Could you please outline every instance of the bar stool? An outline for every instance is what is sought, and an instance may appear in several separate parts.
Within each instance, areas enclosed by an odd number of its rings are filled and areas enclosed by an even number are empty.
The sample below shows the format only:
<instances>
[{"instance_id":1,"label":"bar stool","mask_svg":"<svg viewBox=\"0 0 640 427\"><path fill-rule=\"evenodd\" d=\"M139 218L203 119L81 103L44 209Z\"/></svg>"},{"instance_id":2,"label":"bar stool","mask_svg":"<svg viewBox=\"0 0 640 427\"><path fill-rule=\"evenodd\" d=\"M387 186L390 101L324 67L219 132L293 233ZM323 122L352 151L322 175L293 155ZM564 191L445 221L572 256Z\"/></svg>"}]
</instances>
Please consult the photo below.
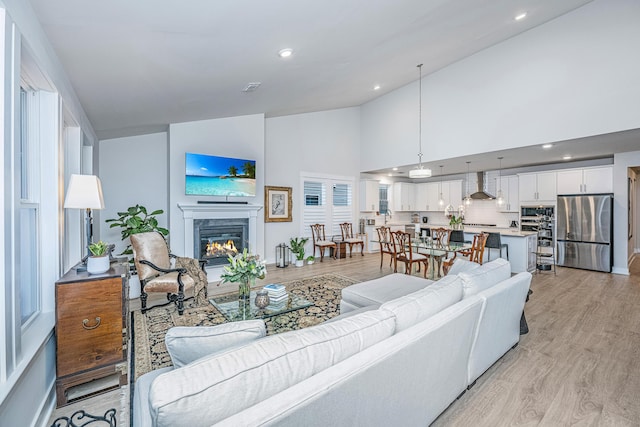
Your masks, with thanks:
<instances>
[{"instance_id":1,"label":"bar stool","mask_svg":"<svg viewBox=\"0 0 640 427\"><path fill-rule=\"evenodd\" d=\"M500 249L500 257L502 257L502 249L505 248L506 250L506 259L510 258L509 257L508 250L508 245L501 243L501 237L500 233L493 233L489 232L485 247L488 249L488 260L491 261L491 249Z\"/></svg>"}]
</instances>

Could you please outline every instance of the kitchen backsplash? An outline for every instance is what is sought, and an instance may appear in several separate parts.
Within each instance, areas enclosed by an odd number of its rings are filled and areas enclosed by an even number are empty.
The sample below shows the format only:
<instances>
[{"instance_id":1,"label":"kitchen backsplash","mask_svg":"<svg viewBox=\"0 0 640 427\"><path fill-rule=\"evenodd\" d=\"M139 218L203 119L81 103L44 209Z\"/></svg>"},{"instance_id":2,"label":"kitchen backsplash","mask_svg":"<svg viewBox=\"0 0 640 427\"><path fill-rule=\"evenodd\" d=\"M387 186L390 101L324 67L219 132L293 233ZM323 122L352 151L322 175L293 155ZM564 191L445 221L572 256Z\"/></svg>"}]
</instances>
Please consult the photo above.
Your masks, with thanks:
<instances>
[{"instance_id":1,"label":"kitchen backsplash","mask_svg":"<svg viewBox=\"0 0 640 427\"><path fill-rule=\"evenodd\" d=\"M506 213L497 211L495 201L483 200L474 200L472 204L466 207L464 223L494 224L500 227L509 227L511 221L518 221L519 217L518 213ZM444 214L444 212L418 212L421 220L423 216L428 217L428 223L437 225L448 224L449 221ZM389 223L395 224L410 223L413 212L393 212L390 218L387 219ZM377 226L384 224L384 216L368 213L363 213L362 218L375 218Z\"/></svg>"}]
</instances>

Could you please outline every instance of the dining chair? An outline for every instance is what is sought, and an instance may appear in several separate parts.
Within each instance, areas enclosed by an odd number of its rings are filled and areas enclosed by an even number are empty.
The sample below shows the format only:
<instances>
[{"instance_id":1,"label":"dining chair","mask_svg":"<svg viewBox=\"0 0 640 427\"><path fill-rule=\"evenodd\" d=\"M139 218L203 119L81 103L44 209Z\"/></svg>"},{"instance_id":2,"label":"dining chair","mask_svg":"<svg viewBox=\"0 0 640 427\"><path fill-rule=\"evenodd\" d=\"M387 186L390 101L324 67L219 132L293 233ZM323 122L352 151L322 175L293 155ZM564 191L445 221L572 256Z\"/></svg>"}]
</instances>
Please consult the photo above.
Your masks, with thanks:
<instances>
[{"instance_id":1,"label":"dining chair","mask_svg":"<svg viewBox=\"0 0 640 427\"><path fill-rule=\"evenodd\" d=\"M353 230L352 223L347 222L339 224L341 229L342 237L342 241L349 245L350 257L352 257L352 250L354 245L360 246L361 250L361 255L364 256L364 240L360 238L355 237Z\"/></svg>"},{"instance_id":2,"label":"dining chair","mask_svg":"<svg viewBox=\"0 0 640 427\"><path fill-rule=\"evenodd\" d=\"M333 254L332 258L337 259L337 246L336 242L332 241L326 239L325 230L324 224L314 224L310 226L312 231L313 245L314 250L313 254L315 258L316 248L320 249L320 262L323 262L324 252L328 247Z\"/></svg>"},{"instance_id":3,"label":"dining chair","mask_svg":"<svg viewBox=\"0 0 640 427\"><path fill-rule=\"evenodd\" d=\"M381 262L380 267L382 269L384 254L390 254L390 268L393 263L394 272L397 272L397 265L394 248L393 238L390 227L383 226L376 228L378 236L378 240L380 247Z\"/></svg>"},{"instance_id":4,"label":"dining chair","mask_svg":"<svg viewBox=\"0 0 640 427\"><path fill-rule=\"evenodd\" d=\"M426 278L428 267L429 258L427 256L413 251L413 247L411 241L411 233L400 231L391 233L393 238L396 263L399 261L405 263L405 274L412 274L412 269L414 263L419 265L424 264L424 277Z\"/></svg>"},{"instance_id":5,"label":"dining chair","mask_svg":"<svg viewBox=\"0 0 640 427\"><path fill-rule=\"evenodd\" d=\"M472 244L471 248L461 250L454 252L454 256L450 259L445 260L443 263L443 271L445 275L448 273L456 258L458 254L468 257L468 260L479 264L483 263L484 250L486 245L488 234L482 232L482 233L475 235Z\"/></svg>"},{"instance_id":6,"label":"dining chair","mask_svg":"<svg viewBox=\"0 0 640 427\"><path fill-rule=\"evenodd\" d=\"M449 230L443 227L432 229L432 239L434 243L435 247L441 246L439 247L445 246L449 244ZM434 261L437 262L438 268L438 277L442 276L440 273L443 260L447 258L447 253L445 252L441 255L431 255ZM435 269L435 262L434 267Z\"/></svg>"},{"instance_id":7,"label":"dining chair","mask_svg":"<svg viewBox=\"0 0 640 427\"><path fill-rule=\"evenodd\" d=\"M506 259L509 259L508 246L506 243L501 243L501 237L500 233L493 232L489 232L488 235L486 245L486 249L488 249L488 261L492 260L491 259L491 249L499 249L500 253L499 257L502 257L502 253L503 247L506 251Z\"/></svg>"}]
</instances>

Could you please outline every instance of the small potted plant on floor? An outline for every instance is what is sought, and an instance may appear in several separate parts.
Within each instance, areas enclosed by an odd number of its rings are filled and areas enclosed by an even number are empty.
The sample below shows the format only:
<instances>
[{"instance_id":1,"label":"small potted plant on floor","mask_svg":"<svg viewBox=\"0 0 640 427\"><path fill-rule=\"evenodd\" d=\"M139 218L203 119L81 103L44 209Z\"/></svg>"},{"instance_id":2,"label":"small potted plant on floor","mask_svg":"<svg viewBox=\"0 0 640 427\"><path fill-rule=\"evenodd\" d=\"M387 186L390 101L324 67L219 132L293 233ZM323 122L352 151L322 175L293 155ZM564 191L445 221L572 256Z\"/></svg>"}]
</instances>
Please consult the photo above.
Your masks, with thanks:
<instances>
[{"instance_id":1,"label":"small potted plant on floor","mask_svg":"<svg viewBox=\"0 0 640 427\"><path fill-rule=\"evenodd\" d=\"M92 243L88 246L91 253L87 260L87 272L91 274L100 274L105 272L109 270L110 266L110 260L108 254L108 244L102 241Z\"/></svg>"},{"instance_id":2,"label":"small potted plant on floor","mask_svg":"<svg viewBox=\"0 0 640 427\"><path fill-rule=\"evenodd\" d=\"M312 255L311 255L306 258L306 260L308 265L312 265L315 261L315 257Z\"/></svg>"},{"instance_id":3,"label":"small potted plant on floor","mask_svg":"<svg viewBox=\"0 0 640 427\"><path fill-rule=\"evenodd\" d=\"M304 247L308 240L308 238L300 237L290 238L290 247L291 251L296 257L296 261L295 263L296 267L300 267L304 265L305 255L305 249Z\"/></svg>"}]
</instances>

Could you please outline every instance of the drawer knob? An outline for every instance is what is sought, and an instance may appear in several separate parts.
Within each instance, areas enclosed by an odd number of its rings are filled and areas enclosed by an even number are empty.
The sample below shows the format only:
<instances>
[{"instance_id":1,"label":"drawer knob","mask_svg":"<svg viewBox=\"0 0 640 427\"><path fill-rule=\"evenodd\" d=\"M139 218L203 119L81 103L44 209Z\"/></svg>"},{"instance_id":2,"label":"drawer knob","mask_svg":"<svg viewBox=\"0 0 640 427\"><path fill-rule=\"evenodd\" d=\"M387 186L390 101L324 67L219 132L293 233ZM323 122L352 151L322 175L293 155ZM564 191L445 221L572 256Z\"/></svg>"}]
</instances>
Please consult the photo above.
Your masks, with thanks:
<instances>
[{"instance_id":1,"label":"drawer knob","mask_svg":"<svg viewBox=\"0 0 640 427\"><path fill-rule=\"evenodd\" d=\"M95 320L96 324L92 326L88 326L89 321L88 319L84 319L82 322L82 325L84 329L89 330L95 329L99 326L101 322L101 318L100 317L96 317Z\"/></svg>"}]
</instances>

